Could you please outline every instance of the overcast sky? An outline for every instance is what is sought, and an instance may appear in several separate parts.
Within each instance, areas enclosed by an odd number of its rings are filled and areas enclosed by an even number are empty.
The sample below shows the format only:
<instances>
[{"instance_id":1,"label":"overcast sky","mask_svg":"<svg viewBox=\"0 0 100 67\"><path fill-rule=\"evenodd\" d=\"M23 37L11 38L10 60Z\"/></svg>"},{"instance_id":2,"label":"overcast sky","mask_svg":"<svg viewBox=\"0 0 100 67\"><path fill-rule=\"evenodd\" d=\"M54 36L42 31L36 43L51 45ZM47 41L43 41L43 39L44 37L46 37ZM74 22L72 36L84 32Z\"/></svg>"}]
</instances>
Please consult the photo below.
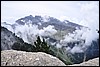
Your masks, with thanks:
<instances>
[{"instance_id":1,"label":"overcast sky","mask_svg":"<svg viewBox=\"0 0 100 67\"><path fill-rule=\"evenodd\" d=\"M4 22L5 21L9 23L12 23L18 19L26 16L33 15L33 16L36 15L40 15L44 16L45 15L57 18L61 20L62 20L66 19L75 23L81 24L82 25L87 26L91 28L93 27L95 29L99 29L99 1L1 1L1 22Z\"/></svg>"}]
</instances>

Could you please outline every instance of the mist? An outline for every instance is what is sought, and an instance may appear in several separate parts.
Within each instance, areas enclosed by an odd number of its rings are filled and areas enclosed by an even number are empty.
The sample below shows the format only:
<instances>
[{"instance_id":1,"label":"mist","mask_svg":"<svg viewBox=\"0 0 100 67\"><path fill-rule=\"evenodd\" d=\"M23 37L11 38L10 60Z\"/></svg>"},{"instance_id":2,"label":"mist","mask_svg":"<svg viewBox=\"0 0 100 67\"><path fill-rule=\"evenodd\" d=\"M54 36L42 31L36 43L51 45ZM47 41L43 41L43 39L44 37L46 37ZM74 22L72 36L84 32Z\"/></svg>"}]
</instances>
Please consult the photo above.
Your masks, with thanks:
<instances>
[{"instance_id":1,"label":"mist","mask_svg":"<svg viewBox=\"0 0 100 67\"><path fill-rule=\"evenodd\" d=\"M79 44L75 44L75 45L71 50L70 48L70 52L74 54L75 53L79 53L83 52L87 49L88 49L89 46L91 46L92 41L97 41L98 38L99 40L99 33L98 35L97 31L94 31L91 29L83 27L83 28L75 30L73 33L69 33L69 35L65 35L63 40L60 40L60 43L64 44L62 46L68 45L66 44L68 43L80 41L82 42L78 45ZM85 39L85 43L84 41Z\"/></svg>"}]
</instances>

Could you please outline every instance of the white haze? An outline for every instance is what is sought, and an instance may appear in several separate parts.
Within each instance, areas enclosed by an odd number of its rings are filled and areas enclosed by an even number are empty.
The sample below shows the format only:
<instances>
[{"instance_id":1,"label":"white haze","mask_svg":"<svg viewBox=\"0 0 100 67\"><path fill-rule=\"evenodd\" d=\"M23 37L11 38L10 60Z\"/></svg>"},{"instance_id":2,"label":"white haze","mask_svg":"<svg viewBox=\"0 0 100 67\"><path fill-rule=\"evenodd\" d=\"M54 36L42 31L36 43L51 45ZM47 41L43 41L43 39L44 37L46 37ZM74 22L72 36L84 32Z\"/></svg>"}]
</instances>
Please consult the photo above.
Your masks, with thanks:
<instances>
[{"instance_id":1,"label":"white haze","mask_svg":"<svg viewBox=\"0 0 100 67\"><path fill-rule=\"evenodd\" d=\"M35 39L36 41L36 36L39 36L37 35L42 36L51 36L55 34L57 32L54 28L54 26L50 25L46 27L44 27L44 28L39 30L38 27L38 25L32 25L29 20L29 24L21 25L16 26L15 30L15 34L19 37L23 39L25 43L26 42L32 44L34 44ZM13 32L14 32L14 31L13 30ZM41 38L41 40L42 40L42 39Z\"/></svg>"},{"instance_id":2,"label":"white haze","mask_svg":"<svg viewBox=\"0 0 100 67\"><path fill-rule=\"evenodd\" d=\"M33 24L25 25L27 24L23 25L25 26L21 25L16 26L15 31L15 33L16 35L24 40L24 42L30 43L30 41L32 45L35 38L35 35L38 34L39 30L38 31L38 26L36 25L31 25ZM33 40L33 41L32 42L32 40Z\"/></svg>"},{"instance_id":3,"label":"white haze","mask_svg":"<svg viewBox=\"0 0 100 67\"><path fill-rule=\"evenodd\" d=\"M58 32L54 29L54 26L50 25L46 27L45 27L39 31L39 34L42 36L51 36L55 34L56 33Z\"/></svg>"},{"instance_id":4,"label":"white haze","mask_svg":"<svg viewBox=\"0 0 100 67\"><path fill-rule=\"evenodd\" d=\"M86 48L87 49L91 45L92 41L96 41L99 38L99 34L96 31L94 31L88 28L81 28L81 30L80 29L75 30L73 33L69 33L69 35L66 35L66 36L65 35L63 40L60 40L60 43L64 43L63 47L65 45L67 45L67 43L70 43L70 42L81 41L80 45L77 45L77 44L70 51L71 51L71 53L80 53L80 52L84 52ZM85 40L85 44L84 41L81 40ZM66 43L66 44L65 44Z\"/></svg>"}]
</instances>

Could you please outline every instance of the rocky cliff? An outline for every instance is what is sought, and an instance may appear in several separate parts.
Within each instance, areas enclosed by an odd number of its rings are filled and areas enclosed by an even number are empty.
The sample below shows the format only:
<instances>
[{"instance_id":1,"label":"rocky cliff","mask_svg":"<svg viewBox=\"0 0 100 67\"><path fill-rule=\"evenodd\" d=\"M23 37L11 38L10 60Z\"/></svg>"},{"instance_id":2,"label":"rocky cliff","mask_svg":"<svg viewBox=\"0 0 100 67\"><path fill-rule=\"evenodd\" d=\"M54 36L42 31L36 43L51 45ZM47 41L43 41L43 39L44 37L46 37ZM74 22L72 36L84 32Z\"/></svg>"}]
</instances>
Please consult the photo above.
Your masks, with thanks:
<instances>
[{"instance_id":1,"label":"rocky cliff","mask_svg":"<svg viewBox=\"0 0 100 67\"><path fill-rule=\"evenodd\" d=\"M25 52L21 51L9 50L3 50L5 51L1 51L1 66L65 66L65 64L57 58L45 53L41 52Z\"/></svg>"},{"instance_id":2,"label":"rocky cliff","mask_svg":"<svg viewBox=\"0 0 100 67\"><path fill-rule=\"evenodd\" d=\"M57 58L45 53L41 52L26 52L22 51L10 50L4 50L2 51L1 52L1 66L66 66L64 63ZM88 61L78 64L68 65L69 66L99 66L99 58L96 58L92 59Z\"/></svg>"}]
</instances>

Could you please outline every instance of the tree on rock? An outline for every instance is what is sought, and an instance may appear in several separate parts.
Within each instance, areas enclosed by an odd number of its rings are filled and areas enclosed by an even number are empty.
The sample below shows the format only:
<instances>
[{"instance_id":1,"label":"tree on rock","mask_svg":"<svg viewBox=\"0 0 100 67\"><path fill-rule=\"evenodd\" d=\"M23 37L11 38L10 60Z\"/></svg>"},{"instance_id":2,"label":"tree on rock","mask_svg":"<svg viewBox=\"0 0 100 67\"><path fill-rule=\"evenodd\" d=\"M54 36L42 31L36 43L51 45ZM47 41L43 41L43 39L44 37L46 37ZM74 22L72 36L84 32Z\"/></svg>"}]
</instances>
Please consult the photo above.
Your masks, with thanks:
<instances>
[{"instance_id":1,"label":"tree on rock","mask_svg":"<svg viewBox=\"0 0 100 67\"><path fill-rule=\"evenodd\" d=\"M50 47L46 42L44 38L43 39L43 43L41 40L39 36L38 35L36 42L34 42L34 44L36 51L40 52L38 51L43 52L49 53L49 49Z\"/></svg>"}]
</instances>

